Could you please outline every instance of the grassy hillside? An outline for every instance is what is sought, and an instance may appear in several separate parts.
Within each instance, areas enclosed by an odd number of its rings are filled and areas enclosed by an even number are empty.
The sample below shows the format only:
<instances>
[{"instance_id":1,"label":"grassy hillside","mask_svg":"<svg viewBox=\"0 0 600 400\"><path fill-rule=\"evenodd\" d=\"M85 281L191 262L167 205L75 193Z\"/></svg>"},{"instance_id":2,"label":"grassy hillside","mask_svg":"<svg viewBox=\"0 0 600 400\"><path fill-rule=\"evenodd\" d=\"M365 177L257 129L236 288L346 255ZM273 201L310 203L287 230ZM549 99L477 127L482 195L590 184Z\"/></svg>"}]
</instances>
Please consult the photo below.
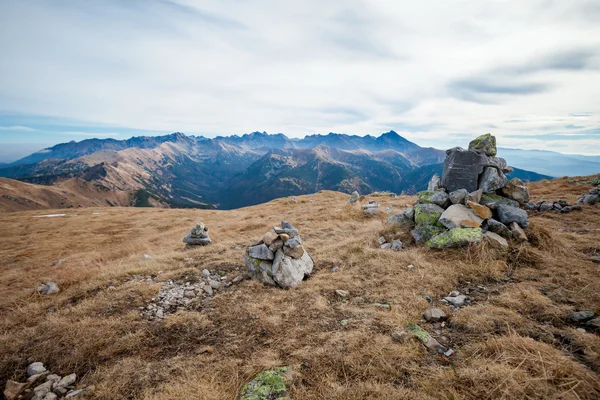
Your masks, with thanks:
<instances>
[{"instance_id":1,"label":"grassy hillside","mask_svg":"<svg viewBox=\"0 0 600 400\"><path fill-rule=\"evenodd\" d=\"M366 219L358 208L348 205L346 194L327 191L298 197L296 203L284 198L248 208L228 211L208 210L112 208L88 208L56 218L32 218L43 213L34 211L0 214L0 292L0 385L10 378L24 381L26 364L41 360L55 373L77 372L84 384L95 386L83 399L234 399L240 387L260 371L273 366L292 365L291 399L597 399L600 392L600 336L591 329L581 333L568 317L573 310L600 311L600 275L589 257L600 254L600 207L595 206L563 215L547 213L530 217L529 244L512 244L508 253L499 253L482 244L463 250L436 251L412 245L406 232L390 230L381 218ZM197 281L202 268L232 278L242 273L244 249L282 219L296 223L317 266L312 277L293 290L282 290L247 280L216 293L209 302L200 302L154 323L141 317L138 308L152 300L165 280ZM456 351L451 358L432 355L417 341L393 342L391 333L415 321ZM591 187L584 180L572 179L532 183L532 200L563 199L573 202ZM181 239L198 219L207 223L214 245L185 251ZM437 335L432 324L420 322L421 313L432 307L444 308L450 319ZM438 300L455 289L468 294L473 303L454 312ZM408 250L397 252L379 250L376 241L380 235L404 240ZM57 281L62 291L51 297L31 292L41 280ZM365 197L400 211L415 198ZM348 290L348 300L335 295L337 289ZM133 274L153 276L153 281L134 279ZM376 303L390 304L391 310L378 307Z\"/></svg>"}]
</instances>

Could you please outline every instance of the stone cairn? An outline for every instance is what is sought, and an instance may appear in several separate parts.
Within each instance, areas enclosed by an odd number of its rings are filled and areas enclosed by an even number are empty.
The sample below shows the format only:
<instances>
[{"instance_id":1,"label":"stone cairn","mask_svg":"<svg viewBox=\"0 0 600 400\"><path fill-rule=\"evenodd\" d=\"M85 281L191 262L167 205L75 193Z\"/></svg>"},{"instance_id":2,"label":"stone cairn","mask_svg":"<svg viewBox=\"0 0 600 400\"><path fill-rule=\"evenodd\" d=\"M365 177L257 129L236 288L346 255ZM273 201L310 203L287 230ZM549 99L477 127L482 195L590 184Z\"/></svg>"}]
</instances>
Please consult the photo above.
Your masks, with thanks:
<instances>
[{"instance_id":1,"label":"stone cairn","mask_svg":"<svg viewBox=\"0 0 600 400\"><path fill-rule=\"evenodd\" d=\"M212 242L208 233L208 228L202 222L198 222L194 228L184 237L183 242L189 245L207 245L212 243Z\"/></svg>"},{"instance_id":2,"label":"stone cairn","mask_svg":"<svg viewBox=\"0 0 600 400\"><path fill-rule=\"evenodd\" d=\"M65 377L49 372L42 362L33 362L27 368L27 372L28 378L26 382L22 383L10 380L6 384L3 397L7 400L25 399L40 400L55 400L59 398L73 398L86 391L93 388L76 385L77 375L74 373L64 376Z\"/></svg>"},{"instance_id":3,"label":"stone cairn","mask_svg":"<svg viewBox=\"0 0 600 400\"><path fill-rule=\"evenodd\" d=\"M417 193L418 199L413 207L391 216L388 220L388 224L410 228L411 233L417 244L424 244L433 248L461 247L473 242L480 242L485 236L494 247L506 248L509 240L526 241L527 237L522 228L528 227L528 214L523 208L529 201L529 190L518 177L509 181L504 174L513 172L504 159L497 157L496 138L490 134L485 134L470 142L468 150L458 147L447 150L442 179L435 175L429 184L429 190Z\"/></svg>"},{"instance_id":4,"label":"stone cairn","mask_svg":"<svg viewBox=\"0 0 600 400\"><path fill-rule=\"evenodd\" d=\"M267 232L258 244L248 247L245 256L245 262L249 276L253 279L269 285L278 286L282 288L294 288L307 276L312 272L314 265L312 257L304 250L302 240L298 231L291 223L282 221L281 227L273 227L272 231Z\"/></svg>"}]
</instances>

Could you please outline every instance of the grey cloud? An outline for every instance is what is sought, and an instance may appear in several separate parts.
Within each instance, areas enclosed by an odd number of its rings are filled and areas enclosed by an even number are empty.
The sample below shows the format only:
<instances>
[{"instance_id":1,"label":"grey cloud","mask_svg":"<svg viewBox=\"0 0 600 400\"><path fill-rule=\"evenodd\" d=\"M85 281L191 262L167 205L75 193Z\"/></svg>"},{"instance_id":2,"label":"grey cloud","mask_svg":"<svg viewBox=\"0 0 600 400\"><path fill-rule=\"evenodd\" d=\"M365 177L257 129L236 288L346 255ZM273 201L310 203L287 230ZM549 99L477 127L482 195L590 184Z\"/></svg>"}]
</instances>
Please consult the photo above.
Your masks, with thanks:
<instances>
[{"instance_id":1,"label":"grey cloud","mask_svg":"<svg viewBox=\"0 0 600 400\"><path fill-rule=\"evenodd\" d=\"M493 78L486 79L466 79L453 82L449 85L451 95L460 99L467 101L485 104L491 104L496 103L500 100L498 96L512 96L537 94L549 91L552 86L548 84L532 83L522 83L524 84L492 82Z\"/></svg>"}]
</instances>

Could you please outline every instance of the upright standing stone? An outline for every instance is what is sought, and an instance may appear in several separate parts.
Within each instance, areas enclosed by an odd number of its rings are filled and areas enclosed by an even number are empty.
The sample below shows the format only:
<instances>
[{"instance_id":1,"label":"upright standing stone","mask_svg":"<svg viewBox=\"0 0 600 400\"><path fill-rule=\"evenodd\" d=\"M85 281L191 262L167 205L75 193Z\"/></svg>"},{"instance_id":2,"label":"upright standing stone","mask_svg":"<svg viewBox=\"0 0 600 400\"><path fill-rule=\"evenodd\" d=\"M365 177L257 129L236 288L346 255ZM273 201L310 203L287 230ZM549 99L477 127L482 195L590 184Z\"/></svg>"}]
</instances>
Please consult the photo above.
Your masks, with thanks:
<instances>
[{"instance_id":1,"label":"upright standing stone","mask_svg":"<svg viewBox=\"0 0 600 400\"><path fill-rule=\"evenodd\" d=\"M484 154L466 150L459 147L455 147L446 151L447 154L444 165L444 171L442 177L442 186L446 188L449 193L459 189L465 189L469 192L477 191L478 187L479 175L483 172L483 168L487 163L487 158Z\"/></svg>"},{"instance_id":2,"label":"upright standing stone","mask_svg":"<svg viewBox=\"0 0 600 400\"><path fill-rule=\"evenodd\" d=\"M435 191L441 187L441 182L440 177L436 174L434 174L428 184L428 191Z\"/></svg>"},{"instance_id":3,"label":"upright standing stone","mask_svg":"<svg viewBox=\"0 0 600 400\"><path fill-rule=\"evenodd\" d=\"M356 203L358 200L359 202L360 197L359 193L356 191L354 191L351 195L349 200L347 201L351 204Z\"/></svg>"}]
</instances>

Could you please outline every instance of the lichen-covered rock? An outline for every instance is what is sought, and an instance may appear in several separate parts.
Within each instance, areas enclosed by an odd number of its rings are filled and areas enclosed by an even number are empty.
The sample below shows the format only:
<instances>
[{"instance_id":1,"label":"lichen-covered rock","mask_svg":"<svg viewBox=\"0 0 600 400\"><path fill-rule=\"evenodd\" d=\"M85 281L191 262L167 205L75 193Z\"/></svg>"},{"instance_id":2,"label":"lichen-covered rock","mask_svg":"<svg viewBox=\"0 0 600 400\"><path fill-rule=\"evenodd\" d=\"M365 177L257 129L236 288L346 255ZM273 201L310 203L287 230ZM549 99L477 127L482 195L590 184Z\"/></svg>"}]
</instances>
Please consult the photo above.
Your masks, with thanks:
<instances>
[{"instance_id":1,"label":"lichen-covered rock","mask_svg":"<svg viewBox=\"0 0 600 400\"><path fill-rule=\"evenodd\" d=\"M493 193L497 190L502 188L507 184L507 179L505 175L495 167L485 167L482 174L479 179L479 188L485 193Z\"/></svg>"},{"instance_id":2,"label":"lichen-covered rock","mask_svg":"<svg viewBox=\"0 0 600 400\"><path fill-rule=\"evenodd\" d=\"M517 201L520 205L524 205L528 203L530 199L529 191L527 187L523 183L520 179L514 178L509 181L506 184L502 189L502 193L509 198Z\"/></svg>"},{"instance_id":3,"label":"lichen-covered rock","mask_svg":"<svg viewBox=\"0 0 600 400\"><path fill-rule=\"evenodd\" d=\"M411 234L417 244L421 244L425 243L433 237L445 231L445 229L437 226L431 225L417 225L412 231L411 229Z\"/></svg>"},{"instance_id":4,"label":"lichen-covered rock","mask_svg":"<svg viewBox=\"0 0 600 400\"><path fill-rule=\"evenodd\" d=\"M466 196L468 195L468 191L467 190L463 188L464 189L459 189L449 193L449 198L453 205L454 204L463 204L465 201Z\"/></svg>"},{"instance_id":5,"label":"lichen-covered rock","mask_svg":"<svg viewBox=\"0 0 600 400\"><path fill-rule=\"evenodd\" d=\"M493 194L483 194L479 203L486 206L494 211L499 204L514 207L519 207L519 203L517 201L500 196Z\"/></svg>"},{"instance_id":6,"label":"lichen-covered rock","mask_svg":"<svg viewBox=\"0 0 600 400\"><path fill-rule=\"evenodd\" d=\"M514 207L503 205L498 205L496 208L496 212L501 223L508 225L514 222L518 223L522 227L526 227L529 225L528 220L528 215L526 211L522 209Z\"/></svg>"},{"instance_id":7,"label":"lichen-covered rock","mask_svg":"<svg viewBox=\"0 0 600 400\"><path fill-rule=\"evenodd\" d=\"M440 177L436 174L434 174L428 184L428 191L434 191L438 190L441 186L441 181Z\"/></svg>"},{"instance_id":8,"label":"lichen-covered rock","mask_svg":"<svg viewBox=\"0 0 600 400\"><path fill-rule=\"evenodd\" d=\"M408 208L393 215L388 218L388 224L401 227L412 227L414 224L414 217L415 213L413 208Z\"/></svg>"},{"instance_id":9,"label":"lichen-covered rock","mask_svg":"<svg viewBox=\"0 0 600 400\"><path fill-rule=\"evenodd\" d=\"M441 215L439 219L439 223L449 229L469 227L473 228L481 226L483 219L477 216L473 210L461 204L454 204L447 208Z\"/></svg>"},{"instance_id":10,"label":"lichen-covered rock","mask_svg":"<svg viewBox=\"0 0 600 400\"><path fill-rule=\"evenodd\" d=\"M417 339L428 349L442 354L448 350L444 346L439 343L435 338L431 337L428 332L418 325L413 323L409 323L406 328L407 332L411 335Z\"/></svg>"},{"instance_id":11,"label":"lichen-covered rock","mask_svg":"<svg viewBox=\"0 0 600 400\"><path fill-rule=\"evenodd\" d=\"M292 367L277 367L262 372L257 375L249 382L243 386L238 396L237 400L289 400L288 387L291 380L290 372Z\"/></svg>"},{"instance_id":12,"label":"lichen-covered rock","mask_svg":"<svg viewBox=\"0 0 600 400\"><path fill-rule=\"evenodd\" d=\"M423 204L418 204L414 207L415 219L415 223L418 225L434 225L441 226L438 221L440 217L444 211L444 209L434 204L428 203Z\"/></svg>"},{"instance_id":13,"label":"lichen-covered rock","mask_svg":"<svg viewBox=\"0 0 600 400\"><path fill-rule=\"evenodd\" d=\"M496 143L496 138L489 133L480 136L470 142L467 150L476 152L483 153L489 156L496 156L497 152Z\"/></svg>"},{"instance_id":14,"label":"lichen-covered rock","mask_svg":"<svg viewBox=\"0 0 600 400\"><path fill-rule=\"evenodd\" d=\"M466 246L470 243L480 242L482 238L482 232L481 228L455 228L433 237L426 243L428 247L441 249L445 248L460 247Z\"/></svg>"},{"instance_id":15,"label":"lichen-covered rock","mask_svg":"<svg viewBox=\"0 0 600 400\"><path fill-rule=\"evenodd\" d=\"M441 190L436 191L422 191L417 193L418 203L423 203L421 204L429 203L437 205L443 208L447 207L450 202L448 195L445 191Z\"/></svg>"},{"instance_id":16,"label":"lichen-covered rock","mask_svg":"<svg viewBox=\"0 0 600 400\"><path fill-rule=\"evenodd\" d=\"M483 219L488 219L492 218L492 211L487 206L472 202L473 201L468 201L467 203L468 207L472 209L477 216Z\"/></svg>"}]
</instances>

